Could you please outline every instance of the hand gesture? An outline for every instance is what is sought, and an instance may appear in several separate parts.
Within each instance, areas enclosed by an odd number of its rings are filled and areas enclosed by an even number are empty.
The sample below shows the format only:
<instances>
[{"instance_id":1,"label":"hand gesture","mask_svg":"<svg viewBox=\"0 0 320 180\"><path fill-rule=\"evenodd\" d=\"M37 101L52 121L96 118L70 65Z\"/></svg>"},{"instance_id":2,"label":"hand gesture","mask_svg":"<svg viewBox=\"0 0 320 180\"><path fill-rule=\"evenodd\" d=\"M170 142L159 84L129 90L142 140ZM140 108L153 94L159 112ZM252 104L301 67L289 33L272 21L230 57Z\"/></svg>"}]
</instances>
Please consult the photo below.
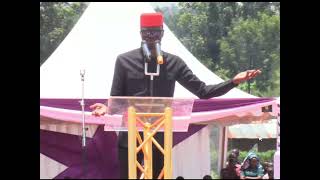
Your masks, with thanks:
<instances>
[{"instance_id":1,"label":"hand gesture","mask_svg":"<svg viewBox=\"0 0 320 180\"><path fill-rule=\"evenodd\" d=\"M90 109L94 110L92 111L92 115L97 116L95 117L99 117L105 115L107 113L108 107L105 105L101 103L96 103L92 105L91 104Z\"/></svg>"},{"instance_id":2,"label":"hand gesture","mask_svg":"<svg viewBox=\"0 0 320 180\"><path fill-rule=\"evenodd\" d=\"M261 74L261 70L248 70L243 72L242 72L238 74L233 78L233 82L236 84L239 84L243 82L251 79L256 77L257 75Z\"/></svg>"}]
</instances>

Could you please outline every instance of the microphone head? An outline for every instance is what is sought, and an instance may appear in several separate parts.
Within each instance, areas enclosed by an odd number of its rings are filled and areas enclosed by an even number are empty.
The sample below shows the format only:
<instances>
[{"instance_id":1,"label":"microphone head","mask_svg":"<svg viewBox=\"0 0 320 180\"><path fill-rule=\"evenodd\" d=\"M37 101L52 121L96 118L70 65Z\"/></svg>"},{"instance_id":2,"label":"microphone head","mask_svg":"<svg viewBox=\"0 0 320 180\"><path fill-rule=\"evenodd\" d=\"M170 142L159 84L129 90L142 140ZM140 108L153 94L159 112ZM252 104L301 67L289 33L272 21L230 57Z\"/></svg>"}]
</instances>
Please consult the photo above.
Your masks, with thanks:
<instances>
[{"instance_id":1,"label":"microphone head","mask_svg":"<svg viewBox=\"0 0 320 180\"><path fill-rule=\"evenodd\" d=\"M147 44L145 40L142 40L141 44L143 51L143 53L147 61L150 62L151 60L151 53L148 48Z\"/></svg>"},{"instance_id":2,"label":"microphone head","mask_svg":"<svg viewBox=\"0 0 320 180\"><path fill-rule=\"evenodd\" d=\"M80 71L80 75L83 75L81 76L85 75L85 69L81 69Z\"/></svg>"},{"instance_id":3,"label":"microphone head","mask_svg":"<svg viewBox=\"0 0 320 180\"><path fill-rule=\"evenodd\" d=\"M158 55L157 58L157 63L161 65L162 63L163 65L163 59L162 55Z\"/></svg>"},{"instance_id":4,"label":"microphone head","mask_svg":"<svg viewBox=\"0 0 320 180\"><path fill-rule=\"evenodd\" d=\"M155 45L157 56L157 63L159 64L163 64L164 60L163 62L163 56L162 55L160 41L158 40L155 41Z\"/></svg>"}]
</instances>

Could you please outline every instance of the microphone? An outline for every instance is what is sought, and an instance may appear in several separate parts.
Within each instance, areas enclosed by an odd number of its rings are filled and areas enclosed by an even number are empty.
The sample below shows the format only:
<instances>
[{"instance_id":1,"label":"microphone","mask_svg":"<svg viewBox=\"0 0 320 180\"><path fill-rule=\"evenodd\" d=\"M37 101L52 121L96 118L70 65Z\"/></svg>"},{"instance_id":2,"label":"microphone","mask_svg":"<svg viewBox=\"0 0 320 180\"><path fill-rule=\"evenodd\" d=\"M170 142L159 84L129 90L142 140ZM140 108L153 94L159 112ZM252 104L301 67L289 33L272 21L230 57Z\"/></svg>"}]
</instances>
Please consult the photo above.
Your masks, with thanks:
<instances>
[{"instance_id":1,"label":"microphone","mask_svg":"<svg viewBox=\"0 0 320 180\"><path fill-rule=\"evenodd\" d=\"M155 46L157 59L157 63L159 64L163 64L163 56L162 55L160 41L158 40L155 41Z\"/></svg>"},{"instance_id":2,"label":"microphone","mask_svg":"<svg viewBox=\"0 0 320 180\"><path fill-rule=\"evenodd\" d=\"M143 53L148 63L149 62L151 61L151 53L148 48L147 44L145 40L142 40L141 44L143 51Z\"/></svg>"}]
</instances>

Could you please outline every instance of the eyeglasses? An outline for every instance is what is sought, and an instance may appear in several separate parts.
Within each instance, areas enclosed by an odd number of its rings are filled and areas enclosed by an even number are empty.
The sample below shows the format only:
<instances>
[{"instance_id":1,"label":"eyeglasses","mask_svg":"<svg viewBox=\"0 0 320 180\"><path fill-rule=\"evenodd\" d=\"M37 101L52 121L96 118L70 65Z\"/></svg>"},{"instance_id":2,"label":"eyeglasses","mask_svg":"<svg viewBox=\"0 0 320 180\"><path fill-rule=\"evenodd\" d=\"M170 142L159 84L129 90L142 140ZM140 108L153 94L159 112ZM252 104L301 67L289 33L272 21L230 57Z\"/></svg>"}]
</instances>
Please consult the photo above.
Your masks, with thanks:
<instances>
[{"instance_id":1,"label":"eyeglasses","mask_svg":"<svg viewBox=\"0 0 320 180\"><path fill-rule=\"evenodd\" d=\"M156 38L161 38L163 31L164 30L142 30L141 33L142 37L145 38L153 38L151 39Z\"/></svg>"}]
</instances>

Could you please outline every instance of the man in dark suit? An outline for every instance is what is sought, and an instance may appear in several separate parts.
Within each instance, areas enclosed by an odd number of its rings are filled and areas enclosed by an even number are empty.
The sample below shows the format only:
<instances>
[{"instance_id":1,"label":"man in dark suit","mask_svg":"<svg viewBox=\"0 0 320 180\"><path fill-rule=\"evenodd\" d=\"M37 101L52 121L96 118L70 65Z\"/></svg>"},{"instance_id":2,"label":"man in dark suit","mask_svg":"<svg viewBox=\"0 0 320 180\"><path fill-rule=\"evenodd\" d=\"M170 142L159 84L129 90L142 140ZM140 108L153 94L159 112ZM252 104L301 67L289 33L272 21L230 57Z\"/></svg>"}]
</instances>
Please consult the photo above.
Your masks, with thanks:
<instances>
[{"instance_id":1,"label":"man in dark suit","mask_svg":"<svg viewBox=\"0 0 320 180\"><path fill-rule=\"evenodd\" d=\"M160 75L154 77L153 84L154 85L150 86L150 77L145 75L144 71L144 67L146 60L146 53L142 47L122 54L117 57L110 96L145 96L166 97L173 97L174 93L175 83L177 81L183 86L201 99L206 99L223 95L239 84L256 76L262 72L259 70L250 70L237 74L233 79L214 85L207 85L196 76L193 73L182 59L175 55L161 51L163 61L160 66ZM151 54L148 64L148 72L155 72L157 65L159 62L157 58L158 54L156 50L156 42L160 43L163 36L163 17L161 13L143 13L140 18L141 35L143 42L145 42ZM119 143L120 177L123 178L128 178L128 137L127 132L119 132ZM153 177L157 177L159 174L163 166L163 159L162 154L157 148L153 148ZM91 106L93 110L92 114L96 116L103 116L107 111L107 106L101 103L97 103ZM157 133L154 138L163 146L163 133ZM140 161L142 160L140 156Z\"/></svg>"}]
</instances>

